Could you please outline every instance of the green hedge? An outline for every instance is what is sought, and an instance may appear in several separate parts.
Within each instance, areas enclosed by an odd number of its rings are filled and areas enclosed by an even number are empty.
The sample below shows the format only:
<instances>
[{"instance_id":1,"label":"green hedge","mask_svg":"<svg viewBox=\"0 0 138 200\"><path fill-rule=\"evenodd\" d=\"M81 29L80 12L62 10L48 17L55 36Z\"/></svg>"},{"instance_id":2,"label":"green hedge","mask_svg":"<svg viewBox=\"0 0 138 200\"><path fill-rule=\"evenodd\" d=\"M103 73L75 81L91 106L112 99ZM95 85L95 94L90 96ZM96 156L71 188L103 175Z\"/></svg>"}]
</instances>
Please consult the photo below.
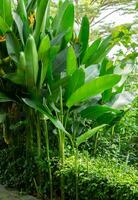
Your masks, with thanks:
<instances>
[{"instance_id":1,"label":"green hedge","mask_svg":"<svg viewBox=\"0 0 138 200\"><path fill-rule=\"evenodd\" d=\"M108 161L101 158L91 159L87 160L84 156L80 156L82 157L78 159L78 190L79 200L130 200L134 200L138 199L138 171L132 167L128 166L126 163L120 164L115 161ZM75 197L76 191L76 169L75 160L73 156L68 158L65 161L64 168L60 169L57 173L57 177L62 175L64 177L65 185L65 195L66 199L74 200L77 198Z\"/></svg>"}]
</instances>

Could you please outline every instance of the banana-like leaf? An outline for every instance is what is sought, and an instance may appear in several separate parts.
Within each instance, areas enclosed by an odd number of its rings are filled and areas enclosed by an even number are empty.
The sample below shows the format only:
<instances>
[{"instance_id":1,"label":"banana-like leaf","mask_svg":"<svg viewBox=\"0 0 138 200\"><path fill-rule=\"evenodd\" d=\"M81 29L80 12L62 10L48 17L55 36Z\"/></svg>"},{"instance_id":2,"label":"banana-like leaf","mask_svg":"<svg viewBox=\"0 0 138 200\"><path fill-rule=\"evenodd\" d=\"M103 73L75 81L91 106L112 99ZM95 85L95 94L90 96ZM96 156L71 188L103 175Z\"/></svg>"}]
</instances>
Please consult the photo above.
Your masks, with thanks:
<instances>
[{"instance_id":1,"label":"banana-like leaf","mask_svg":"<svg viewBox=\"0 0 138 200\"><path fill-rule=\"evenodd\" d=\"M49 113L49 109L46 108L46 107L39 103L33 100L25 98L22 99L25 104L34 109L45 115L54 125L56 127L66 133L67 133L67 132L63 126L63 124L57 119L53 117L51 113Z\"/></svg>"},{"instance_id":2,"label":"banana-like leaf","mask_svg":"<svg viewBox=\"0 0 138 200\"><path fill-rule=\"evenodd\" d=\"M23 31L23 23L20 17L17 13L13 12L13 18L15 22L18 29L19 35L23 45L24 45Z\"/></svg>"},{"instance_id":3,"label":"banana-like leaf","mask_svg":"<svg viewBox=\"0 0 138 200\"><path fill-rule=\"evenodd\" d=\"M108 74L112 74L114 71L115 67L113 63L114 62L108 59L106 57L101 64L100 67L100 76L102 76Z\"/></svg>"},{"instance_id":4,"label":"banana-like leaf","mask_svg":"<svg viewBox=\"0 0 138 200\"><path fill-rule=\"evenodd\" d=\"M17 70L18 75L20 72L25 72L26 70L26 63L25 56L24 52L20 52L19 63L18 61Z\"/></svg>"},{"instance_id":5,"label":"banana-like leaf","mask_svg":"<svg viewBox=\"0 0 138 200\"><path fill-rule=\"evenodd\" d=\"M78 66L77 65L77 58L75 54L75 52L73 48L74 47L69 47L67 53L67 75L69 75L69 76L73 74L76 70Z\"/></svg>"},{"instance_id":6,"label":"banana-like leaf","mask_svg":"<svg viewBox=\"0 0 138 200\"><path fill-rule=\"evenodd\" d=\"M73 73L68 82L66 93L66 97L67 99L79 88L84 84L85 80L85 74L83 69L81 68L79 69L78 69Z\"/></svg>"},{"instance_id":7,"label":"banana-like leaf","mask_svg":"<svg viewBox=\"0 0 138 200\"><path fill-rule=\"evenodd\" d=\"M16 62L18 62L19 58L20 46L19 42L17 38L14 34L15 33L10 32L6 34L6 44L8 53L11 58Z\"/></svg>"},{"instance_id":8,"label":"banana-like leaf","mask_svg":"<svg viewBox=\"0 0 138 200\"><path fill-rule=\"evenodd\" d=\"M39 60L42 60L40 59L44 60L47 52L50 48L50 40L48 35L46 35L41 41L39 48L38 53Z\"/></svg>"},{"instance_id":9,"label":"banana-like leaf","mask_svg":"<svg viewBox=\"0 0 138 200\"><path fill-rule=\"evenodd\" d=\"M57 92L58 91L59 91L60 86L61 88L65 88L66 87L69 80L69 77L67 76L65 77L60 79L56 82L54 82L51 86L52 94Z\"/></svg>"},{"instance_id":10,"label":"banana-like leaf","mask_svg":"<svg viewBox=\"0 0 138 200\"><path fill-rule=\"evenodd\" d=\"M84 16L82 20L81 27L79 34L79 41L81 45L81 49L82 53L86 50L88 46L89 36L89 21L87 16Z\"/></svg>"},{"instance_id":11,"label":"banana-like leaf","mask_svg":"<svg viewBox=\"0 0 138 200\"><path fill-rule=\"evenodd\" d=\"M24 0L19 0L18 4L17 11L22 20L22 21L26 21L27 19L27 14Z\"/></svg>"},{"instance_id":12,"label":"banana-like leaf","mask_svg":"<svg viewBox=\"0 0 138 200\"><path fill-rule=\"evenodd\" d=\"M36 18L36 24L34 32L34 37L36 41L36 44L38 44L40 34L43 23L43 22L45 15L46 11L47 13L47 9L48 1L50 0L40 0L42 1L37 1L37 5Z\"/></svg>"},{"instance_id":13,"label":"banana-like leaf","mask_svg":"<svg viewBox=\"0 0 138 200\"><path fill-rule=\"evenodd\" d=\"M74 21L74 6L71 2L66 9L65 11L62 19L61 22L59 29L59 32L58 33L64 32L68 30L70 30L69 33L67 33L65 37L65 41L67 42L71 39L73 31Z\"/></svg>"},{"instance_id":14,"label":"banana-like leaf","mask_svg":"<svg viewBox=\"0 0 138 200\"><path fill-rule=\"evenodd\" d=\"M112 36L110 35L108 36L101 42L100 43L100 39L96 40L88 49L86 52L82 61L82 63L86 65L86 67L91 65L93 64L97 64L101 62L102 62L105 57L109 52L113 46L112 40Z\"/></svg>"},{"instance_id":15,"label":"banana-like leaf","mask_svg":"<svg viewBox=\"0 0 138 200\"><path fill-rule=\"evenodd\" d=\"M78 137L77 136L76 143L77 147L88 140L89 139L94 135L101 129L106 126L106 124L102 124L104 125L101 125L90 130L89 130L86 132L82 134Z\"/></svg>"},{"instance_id":16,"label":"banana-like leaf","mask_svg":"<svg viewBox=\"0 0 138 200\"><path fill-rule=\"evenodd\" d=\"M12 18L11 4L11 0L0 0L0 15L3 19L6 24L10 27L12 24L13 19Z\"/></svg>"},{"instance_id":17,"label":"banana-like leaf","mask_svg":"<svg viewBox=\"0 0 138 200\"><path fill-rule=\"evenodd\" d=\"M17 84L21 85L25 85L25 78L24 73L20 73L22 72L18 73L10 73L5 75L4 78L8 79L14 83Z\"/></svg>"},{"instance_id":18,"label":"banana-like leaf","mask_svg":"<svg viewBox=\"0 0 138 200\"><path fill-rule=\"evenodd\" d=\"M28 39L26 44L25 51L26 67L26 74L25 72L27 87L30 88L31 88L35 86L37 82L38 72L38 55L35 42L34 38L31 34Z\"/></svg>"},{"instance_id":19,"label":"banana-like leaf","mask_svg":"<svg viewBox=\"0 0 138 200\"><path fill-rule=\"evenodd\" d=\"M98 52L95 52L95 56L94 54L93 57L89 65L91 64L91 62L95 64L102 62L105 57L109 52L112 48L114 44L113 45L112 38L113 40L112 35L110 35L106 37L101 43L98 49Z\"/></svg>"},{"instance_id":20,"label":"banana-like leaf","mask_svg":"<svg viewBox=\"0 0 138 200\"><path fill-rule=\"evenodd\" d=\"M126 113L124 111L120 111L120 113L116 113L110 112L105 113L97 118L97 122L99 125L102 124L106 123L107 124L111 126L112 126L119 122L124 115Z\"/></svg>"},{"instance_id":21,"label":"banana-like leaf","mask_svg":"<svg viewBox=\"0 0 138 200\"><path fill-rule=\"evenodd\" d=\"M43 83L45 80L48 68L49 62L49 58L47 54L45 59L42 63L40 75L40 87L42 87Z\"/></svg>"},{"instance_id":22,"label":"banana-like leaf","mask_svg":"<svg viewBox=\"0 0 138 200\"><path fill-rule=\"evenodd\" d=\"M23 44L23 46L26 41L28 37L31 32L30 31L29 22L27 14L27 9L25 5L25 3L26 5L25 0L19 0L18 3L17 7L16 12L13 12L13 14L14 20L18 28L19 34ZM32 13L32 9L29 13L28 11L29 14Z\"/></svg>"},{"instance_id":23,"label":"banana-like leaf","mask_svg":"<svg viewBox=\"0 0 138 200\"><path fill-rule=\"evenodd\" d=\"M11 73L4 75L4 78L6 78L13 82L14 83L21 85L26 85L25 74L26 68L26 64L24 52L21 52L20 54L19 61L17 65L17 69L15 73Z\"/></svg>"},{"instance_id":24,"label":"banana-like leaf","mask_svg":"<svg viewBox=\"0 0 138 200\"><path fill-rule=\"evenodd\" d=\"M114 113L119 113L122 111L115 109L114 109L108 106L104 105L98 105L94 106L90 106L80 112L80 113L83 118L92 119L90 120L95 119L96 119L105 113L109 112Z\"/></svg>"},{"instance_id":25,"label":"banana-like leaf","mask_svg":"<svg viewBox=\"0 0 138 200\"><path fill-rule=\"evenodd\" d=\"M82 64L85 64L87 66L89 65L87 64L95 52L97 52L97 50L101 42L101 38L99 38L93 42L89 48L88 46L88 49L86 51L82 61Z\"/></svg>"},{"instance_id":26,"label":"banana-like leaf","mask_svg":"<svg viewBox=\"0 0 138 200\"><path fill-rule=\"evenodd\" d=\"M99 77L90 81L86 83L81 87L73 93L67 101L67 106L70 107L77 103L78 103L85 100L89 98L97 95L105 91L106 90L111 88L120 81L121 77L122 76L118 75L114 74L115 75L107 75Z\"/></svg>"},{"instance_id":27,"label":"banana-like leaf","mask_svg":"<svg viewBox=\"0 0 138 200\"><path fill-rule=\"evenodd\" d=\"M66 70L65 67L66 69L66 64L67 52L67 48L65 48L65 49L61 51L57 54L57 52L52 52L56 54L53 54L53 56L55 56L54 62L53 65L53 71L55 74L56 75L57 75L62 72Z\"/></svg>"},{"instance_id":28,"label":"banana-like leaf","mask_svg":"<svg viewBox=\"0 0 138 200\"><path fill-rule=\"evenodd\" d=\"M53 46L57 45L61 46L61 43L66 34L70 31L68 29L67 31L60 33L55 37L51 40L51 45Z\"/></svg>"},{"instance_id":29,"label":"banana-like leaf","mask_svg":"<svg viewBox=\"0 0 138 200\"><path fill-rule=\"evenodd\" d=\"M4 34L9 31L10 31L10 27L8 25L0 15L0 31Z\"/></svg>"},{"instance_id":30,"label":"banana-like leaf","mask_svg":"<svg viewBox=\"0 0 138 200\"><path fill-rule=\"evenodd\" d=\"M67 1L63 1L65 2L61 4L63 5L59 5L61 6L58 8L57 14L54 19L53 22L53 29L55 33L56 36L59 31L62 19L65 12L65 11L70 3L68 0L65 0Z\"/></svg>"}]
</instances>

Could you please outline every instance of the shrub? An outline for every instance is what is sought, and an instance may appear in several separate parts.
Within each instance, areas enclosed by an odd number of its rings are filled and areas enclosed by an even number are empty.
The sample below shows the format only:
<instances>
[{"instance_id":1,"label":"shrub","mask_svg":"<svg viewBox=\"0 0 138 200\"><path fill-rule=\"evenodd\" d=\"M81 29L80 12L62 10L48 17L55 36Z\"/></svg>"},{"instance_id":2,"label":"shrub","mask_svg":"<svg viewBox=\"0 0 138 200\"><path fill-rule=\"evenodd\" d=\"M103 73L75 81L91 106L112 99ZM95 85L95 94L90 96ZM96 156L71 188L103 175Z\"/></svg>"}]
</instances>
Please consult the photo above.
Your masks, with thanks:
<instances>
[{"instance_id":1,"label":"shrub","mask_svg":"<svg viewBox=\"0 0 138 200\"><path fill-rule=\"evenodd\" d=\"M94 158L90 159L87 158L80 154L80 158L78 160L78 187L79 199L86 200L90 199L97 200L132 200L136 200L138 196L138 171L133 167L128 166L126 163L119 164L116 160L105 160L99 157L95 159ZM57 176L61 176L60 175L64 176L65 184L65 193L66 199L75 199L76 187L75 183L76 175L76 171L75 160L73 156L66 159L63 167L57 172Z\"/></svg>"}]
</instances>

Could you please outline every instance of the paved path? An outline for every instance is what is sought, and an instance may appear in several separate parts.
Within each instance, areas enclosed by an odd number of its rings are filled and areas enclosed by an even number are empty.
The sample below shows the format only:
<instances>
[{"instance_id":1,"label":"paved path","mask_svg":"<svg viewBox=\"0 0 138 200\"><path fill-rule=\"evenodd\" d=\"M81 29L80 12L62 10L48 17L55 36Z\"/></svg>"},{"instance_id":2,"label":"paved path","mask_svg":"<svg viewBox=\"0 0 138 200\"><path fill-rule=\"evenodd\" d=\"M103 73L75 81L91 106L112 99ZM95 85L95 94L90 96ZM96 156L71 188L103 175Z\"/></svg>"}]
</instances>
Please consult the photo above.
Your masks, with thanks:
<instances>
[{"instance_id":1,"label":"paved path","mask_svg":"<svg viewBox=\"0 0 138 200\"><path fill-rule=\"evenodd\" d=\"M19 192L6 189L5 188L4 186L0 185L0 200L38 200L36 198L29 195L21 195Z\"/></svg>"}]
</instances>

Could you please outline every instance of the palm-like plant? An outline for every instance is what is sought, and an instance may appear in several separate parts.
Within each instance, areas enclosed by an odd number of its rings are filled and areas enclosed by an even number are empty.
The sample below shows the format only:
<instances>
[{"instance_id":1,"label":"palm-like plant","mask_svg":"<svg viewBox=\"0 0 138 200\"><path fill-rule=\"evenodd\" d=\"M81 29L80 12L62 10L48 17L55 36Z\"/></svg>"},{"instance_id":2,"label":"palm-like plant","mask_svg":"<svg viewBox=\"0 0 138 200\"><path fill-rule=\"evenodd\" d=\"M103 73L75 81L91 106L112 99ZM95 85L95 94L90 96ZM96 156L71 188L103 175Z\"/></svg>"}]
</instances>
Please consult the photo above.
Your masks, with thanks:
<instances>
[{"instance_id":1,"label":"palm-like plant","mask_svg":"<svg viewBox=\"0 0 138 200\"><path fill-rule=\"evenodd\" d=\"M27 135L27 148L33 150L34 136L35 132L37 136L37 150L38 158L41 158L42 132L46 140L47 157L48 161L51 197L52 200L52 178L50 165L48 125L52 123L57 129L59 141L59 155L62 166L64 163L64 153L65 137L68 136L72 143L73 140L70 129L71 124L68 121L69 116L74 113L83 118L96 119L100 124L99 128L101 128L101 124L113 124L116 118L121 115L122 111L111 106L118 94L122 91L124 81L122 73L115 74L115 66L106 57L108 53L116 43L122 36L121 34L111 35L103 39L99 38L89 46L89 22L86 16L83 17L79 34L76 35L74 29L74 6L72 2L68 0L60 4L55 19L50 16L49 0L19 0L17 4L9 0L0 0L2 6L0 9L0 32L3 38L1 45L2 49L0 56L0 80L0 102L17 102L17 105L23 108L27 113L26 117L30 123L29 130L26 131ZM93 135L98 129L97 127L95 132L91 130L77 138L76 143L77 148L83 142ZM107 117L103 121L103 116ZM3 122L4 118L0 121ZM62 198L64 197L63 191ZM63 184L63 180L60 182Z\"/></svg>"}]
</instances>

